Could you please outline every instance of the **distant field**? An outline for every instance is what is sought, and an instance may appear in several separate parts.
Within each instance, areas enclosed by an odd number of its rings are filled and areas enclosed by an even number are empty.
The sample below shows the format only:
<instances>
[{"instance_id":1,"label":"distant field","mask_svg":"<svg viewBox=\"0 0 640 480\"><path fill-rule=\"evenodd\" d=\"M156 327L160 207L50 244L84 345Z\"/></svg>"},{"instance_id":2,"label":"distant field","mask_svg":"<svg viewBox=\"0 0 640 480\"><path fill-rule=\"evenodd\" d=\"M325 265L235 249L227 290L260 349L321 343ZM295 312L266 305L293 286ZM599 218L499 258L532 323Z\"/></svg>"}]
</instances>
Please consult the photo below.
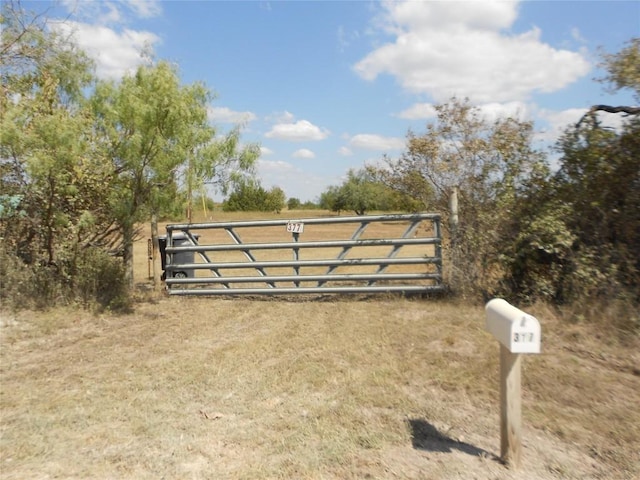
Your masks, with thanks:
<instances>
[{"instance_id":1,"label":"distant field","mask_svg":"<svg viewBox=\"0 0 640 480\"><path fill-rule=\"evenodd\" d=\"M625 342L601 337L587 325L562 323L554 312L541 304L529 310L540 319L543 330L543 354L526 356L523 363L524 466L518 473L507 470L499 461L498 345L484 329L484 306L390 296L328 297L282 299L176 298L148 291L145 237L137 247L136 274L139 300L133 313L119 316L67 309L44 312L0 312L0 479L133 479L388 479L628 479L640 477L640 347L636 338Z\"/></svg>"}]
</instances>

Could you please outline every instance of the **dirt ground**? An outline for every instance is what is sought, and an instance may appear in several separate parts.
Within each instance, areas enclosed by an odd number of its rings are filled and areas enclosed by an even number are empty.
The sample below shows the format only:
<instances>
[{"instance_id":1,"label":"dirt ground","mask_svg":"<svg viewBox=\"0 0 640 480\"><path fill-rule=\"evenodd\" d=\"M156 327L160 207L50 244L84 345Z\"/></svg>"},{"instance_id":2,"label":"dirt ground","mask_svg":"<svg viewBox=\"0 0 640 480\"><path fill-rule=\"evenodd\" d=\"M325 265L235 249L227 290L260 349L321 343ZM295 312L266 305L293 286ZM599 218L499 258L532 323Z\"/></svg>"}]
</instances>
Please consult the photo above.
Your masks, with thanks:
<instances>
[{"instance_id":1,"label":"dirt ground","mask_svg":"<svg viewBox=\"0 0 640 480\"><path fill-rule=\"evenodd\" d=\"M523 463L519 470L508 469L500 460L499 395L499 346L486 330L484 306L433 299L384 295L351 297L237 298L172 297L151 290L147 257L148 225L135 251L138 291L134 311L125 315L97 314L77 308L58 308L45 312L0 310L0 479L475 479L479 480L640 479L640 341L565 317L541 304L527 311L539 319L543 331L542 354L524 356L522 364Z\"/></svg>"},{"instance_id":2,"label":"dirt ground","mask_svg":"<svg viewBox=\"0 0 640 480\"><path fill-rule=\"evenodd\" d=\"M640 379L638 345L599 337L586 325L565 325L545 306L533 311L543 327L543 353L523 358L523 466L516 472L499 462L498 344L484 329L484 308L433 300L396 297L288 299L185 298L147 295L136 306L134 313L118 316L65 308L46 312L1 312L0 318L0 477L4 479L147 479L237 479L260 478L351 479L632 479L640 476Z\"/></svg>"}]
</instances>

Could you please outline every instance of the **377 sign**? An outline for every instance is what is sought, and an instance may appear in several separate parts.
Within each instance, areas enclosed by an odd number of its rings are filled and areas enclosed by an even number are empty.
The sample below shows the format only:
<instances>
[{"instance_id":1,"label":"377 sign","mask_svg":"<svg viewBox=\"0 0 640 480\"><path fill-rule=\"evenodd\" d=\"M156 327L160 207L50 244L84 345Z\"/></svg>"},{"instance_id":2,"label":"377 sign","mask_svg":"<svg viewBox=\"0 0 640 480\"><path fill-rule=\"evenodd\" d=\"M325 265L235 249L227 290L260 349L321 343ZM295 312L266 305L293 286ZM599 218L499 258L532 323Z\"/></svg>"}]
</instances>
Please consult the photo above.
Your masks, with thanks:
<instances>
[{"instance_id":1,"label":"377 sign","mask_svg":"<svg viewBox=\"0 0 640 480\"><path fill-rule=\"evenodd\" d=\"M288 222L287 225L287 232L294 233L302 233L304 229L304 223L300 222Z\"/></svg>"}]
</instances>

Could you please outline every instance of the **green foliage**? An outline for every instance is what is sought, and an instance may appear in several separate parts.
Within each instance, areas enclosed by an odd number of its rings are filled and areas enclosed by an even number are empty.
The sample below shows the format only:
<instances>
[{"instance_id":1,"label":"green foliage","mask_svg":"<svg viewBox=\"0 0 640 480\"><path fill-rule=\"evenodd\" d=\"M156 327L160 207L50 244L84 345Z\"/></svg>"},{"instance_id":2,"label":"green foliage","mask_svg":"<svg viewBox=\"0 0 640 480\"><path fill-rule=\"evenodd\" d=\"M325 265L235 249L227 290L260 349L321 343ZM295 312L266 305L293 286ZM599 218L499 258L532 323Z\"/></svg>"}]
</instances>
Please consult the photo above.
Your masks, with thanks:
<instances>
[{"instance_id":1,"label":"green foliage","mask_svg":"<svg viewBox=\"0 0 640 480\"><path fill-rule=\"evenodd\" d=\"M20 209L2 207L0 225L5 253L28 269L30 291L46 303L67 297L84 254L95 247L123 256L131 285L133 244L138 224L152 213L173 217L184 208L183 173L187 184L211 182L223 189L232 178L251 170L259 151L255 144L240 148L239 127L222 136L209 123L207 113L211 96L203 84L182 85L176 68L167 62L148 63L119 82L95 82L92 62L68 39L46 25L46 14L36 15L25 12L18 2L3 2L1 21L0 74L3 83L0 92L0 190L3 196L20 199Z\"/></svg>"},{"instance_id":2,"label":"green foliage","mask_svg":"<svg viewBox=\"0 0 640 480\"><path fill-rule=\"evenodd\" d=\"M624 48L620 52L614 53L602 53L602 61L600 66L607 70L607 75L601 81L610 85L613 92L623 89L629 89L633 91L636 100L640 102L640 37L636 37L629 40Z\"/></svg>"},{"instance_id":3,"label":"green foliage","mask_svg":"<svg viewBox=\"0 0 640 480\"><path fill-rule=\"evenodd\" d=\"M78 302L86 308L96 310L127 311L131 305L131 297L121 261L107 254L104 250L96 248L85 249L56 264L35 263L27 264L0 245L0 301L4 306L16 309L23 308L46 309L59 304L69 304Z\"/></svg>"},{"instance_id":4,"label":"green foliage","mask_svg":"<svg viewBox=\"0 0 640 480\"><path fill-rule=\"evenodd\" d=\"M564 294L563 289L563 279L569 274L573 248L576 238L566 224L567 217L570 212L568 206L560 204L554 207L549 207L536 213L535 217L522 222L513 246L513 257L509 258L503 253L503 258L511 275L512 289L520 299L529 302L539 299L555 302L561 301Z\"/></svg>"},{"instance_id":5,"label":"green foliage","mask_svg":"<svg viewBox=\"0 0 640 480\"><path fill-rule=\"evenodd\" d=\"M215 201L206 195L199 195L194 198L194 204L205 210L213 211L215 208Z\"/></svg>"},{"instance_id":6,"label":"green foliage","mask_svg":"<svg viewBox=\"0 0 640 480\"><path fill-rule=\"evenodd\" d=\"M330 186L321 194L319 202L320 208L327 210L338 212L338 213L346 207L342 201L342 199L339 195L339 187L335 186Z\"/></svg>"},{"instance_id":7,"label":"green foliage","mask_svg":"<svg viewBox=\"0 0 640 480\"><path fill-rule=\"evenodd\" d=\"M26 213L28 218L14 218L3 225L5 241L19 250L18 254L31 263L41 260L48 264L54 264L63 243L70 241L79 229L82 215L96 207L90 172L101 171L86 158L91 158L92 146L90 141L91 119L86 110L82 89L90 86L92 63L74 45L47 28L45 22L21 10L18 3L2 3L2 37L3 47L0 52L2 87L0 94L0 186L3 193L20 194L22 211ZM26 238L29 245L22 245Z\"/></svg>"},{"instance_id":8,"label":"green foliage","mask_svg":"<svg viewBox=\"0 0 640 480\"><path fill-rule=\"evenodd\" d=\"M283 190L278 187L274 187L268 191L261 186L259 180L251 179L238 183L228 197L223 203L222 207L224 211L232 212L235 211L259 211L279 213L285 207L285 194Z\"/></svg>"},{"instance_id":9,"label":"green foliage","mask_svg":"<svg viewBox=\"0 0 640 480\"><path fill-rule=\"evenodd\" d=\"M376 210L387 211L407 208L411 210L414 205L411 201L407 201L406 196L398 193L377 179L373 171L368 169L349 170L345 182L339 186L332 186L320 195L320 207L337 212L344 210L350 210L359 215L364 215L367 211Z\"/></svg>"},{"instance_id":10,"label":"green foliage","mask_svg":"<svg viewBox=\"0 0 640 480\"><path fill-rule=\"evenodd\" d=\"M294 197L287 199L287 206L288 210L295 210L300 209L301 205L302 205L299 199Z\"/></svg>"},{"instance_id":11,"label":"green foliage","mask_svg":"<svg viewBox=\"0 0 640 480\"><path fill-rule=\"evenodd\" d=\"M176 171L185 161L192 150L211 141L215 133L208 124L206 109L210 96L201 84L182 86L175 68L166 61L157 64L139 67L135 74L127 76L119 83L109 82L99 82L91 99L97 130L103 141L102 155L115 174L112 182L111 207L122 229L146 218L153 208L161 212L173 199L173 195L168 195L176 181Z\"/></svg>"},{"instance_id":12,"label":"green foliage","mask_svg":"<svg viewBox=\"0 0 640 480\"><path fill-rule=\"evenodd\" d=\"M512 249L505 250L503 256L511 281L510 290L521 298L527 300L543 299L569 306L579 318L607 319L617 328L624 331L640 331L640 322L634 312L640 311L640 172L640 117L636 114L627 118L622 128L617 130L601 127L596 108L590 110L578 124L568 127L556 146L560 154L560 169L545 185L530 181L528 194L514 211L515 223L520 230ZM605 79L613 84L613 89L630 88L638 94L637 74L640 70L639 41L635 38L619 54L605 55L604 62L610 75Z\"/></svg>"},{"instance_id":13,"label":"green foliage","mask_svg":"<svg viewBox=\"0 0 640 480\"><path fill-rule=\"evenodd\" d=\"M75 295L85 307L100 311L105 310L120 312L125 312L131 309L131 299L125 269L121 261L107 254L104 250L92 248L83 251L78 261L77 270L74 275Z\"/></svg>"},{"instance_id":14,"label":"green foliage","mask_svg":"<svg viewBox=\"0 0 640 480\"><path fill-rule=\"evenodd\" d=\"M555 193L558 199L570 208L566 220L567 224L577 238L575 250L575 270L579 276L581 271L589 271L582 278L604 277L605 281L598 284L608 286L594 290L590 285L574 286L570 300L582 301L582 292L590 297L597 296L625 295L629 292L635 292L636 301L640 301L640 258L637 254L640 250L640 118L636 117L626 123L620 133L600 128L597 121L583 122L579 127L568 131L558 144L562 152L561 167L556 177L557 189Z\"/></svg>"},{"instance_id":15,"label":"green foliage","mask_svg":"<svg viewBox=\"0 0 640 480\"><path fill-rule=\"evenodd\" d=\"M415 204L445 213L444 232L447 240L444 246L445 260L445 280L456 293L469 296L491 295L501 287L505 251L512 251L512 241L518 233L516 212L530 190L543 184L548 174L543 155L532 148L533 126L531 122L522 122L512 118L502 118L492 122L485 119L478 108L454 98L450 103L436 106L437 121L428 125L423 135L408 132L408 150L397 160L388 159L385 168L373 169L376 177L391 188L411 198ZM455 189L458 193L458 224L451 224L447 219L450 197Z\"/></svg>"},{"instance_id":16,"label":"green foliage","mask_svg":"<svg viewBox=\"0 0 640 480\"><path fill-rule=\"evenodd\" d=\"M103 148L101 155L114 172L109 199L109 206L123 239L123 257L132 284L133 243L135 234L134 225L148 217L153 212L162 216L176 211L176 199L180 205L183 199L176 193L180 168L185 169L188 190L187 201L191 203L191 194L195 182L203 182L217 176L223 180L223 171L236 167L239 171L251 169L257 155L257 146L252 146L239 150L239 130L235 130L222 139L218 139L216 130L208 123L207 109L212 96L202 83L182 85L176 68L168 62L160 61L154 64L140 66L135 73L124 77L120 83L99 82L91 98L95 123Z\"/></svg>"},{"instance_id":17,"label":"green foliage","mask_svg":"<svg viewBox=\"0 0 640 480\"><path fill-rule=\"evenodd\" d=\"M271 211L277 213L281 212L285 205L286 193L280 188L276 186L270 189L267 193L266 204L266 211Z\"/></svg>"},{"instance_id":18,"label":"green foliage","mask_svg":"<svg viewBox=\"0 0 640 480\"><path fill-rule=\"evenodd\" d=\"M387 186L398 198L397 202L401 210L408 211L423 211L432 208L435 202L435 193L433 185L425 176L420 173L418 164L403 156L399 160L394 161L385 156L385 160L388 165L393 165L392 169L384 168L367 167L368 172L379 182Z\"/></svg>"}]
</instances>

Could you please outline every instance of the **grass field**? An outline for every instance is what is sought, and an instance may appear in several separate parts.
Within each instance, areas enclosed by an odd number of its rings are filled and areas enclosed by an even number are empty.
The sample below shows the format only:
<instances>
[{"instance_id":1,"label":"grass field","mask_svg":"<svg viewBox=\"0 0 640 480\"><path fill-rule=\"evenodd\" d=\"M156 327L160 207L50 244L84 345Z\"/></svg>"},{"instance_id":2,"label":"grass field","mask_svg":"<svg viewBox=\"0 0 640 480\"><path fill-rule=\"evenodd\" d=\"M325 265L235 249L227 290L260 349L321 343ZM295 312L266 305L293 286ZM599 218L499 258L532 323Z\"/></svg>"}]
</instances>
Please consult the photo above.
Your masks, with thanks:
<instances>
[{"instance_id":1,"label":"grass field","mask_svg":"<svg viewBox=\"0 0 640 480\"><path fill-rule=\"evenodd\" d=\"M372 478L439 479L631 479L640 476L640 358L638 340L604 335L590 325L561 321L557 313L541 304L532 308L543 328L543 354L526 356L523 363L523 406L524 446L522 470L514 472L499 463L498 344L484 329L484 306L395 296L239 299L169 297L142 289L134 312L126 315L97 314L75 309L55 309L48 312L0 311L0 479L70 478L75 479L250 479L259 478L348 479ZM141 289L147 281L145 239L139 244L136 276Z\"/></svg>"}]
</instances>

